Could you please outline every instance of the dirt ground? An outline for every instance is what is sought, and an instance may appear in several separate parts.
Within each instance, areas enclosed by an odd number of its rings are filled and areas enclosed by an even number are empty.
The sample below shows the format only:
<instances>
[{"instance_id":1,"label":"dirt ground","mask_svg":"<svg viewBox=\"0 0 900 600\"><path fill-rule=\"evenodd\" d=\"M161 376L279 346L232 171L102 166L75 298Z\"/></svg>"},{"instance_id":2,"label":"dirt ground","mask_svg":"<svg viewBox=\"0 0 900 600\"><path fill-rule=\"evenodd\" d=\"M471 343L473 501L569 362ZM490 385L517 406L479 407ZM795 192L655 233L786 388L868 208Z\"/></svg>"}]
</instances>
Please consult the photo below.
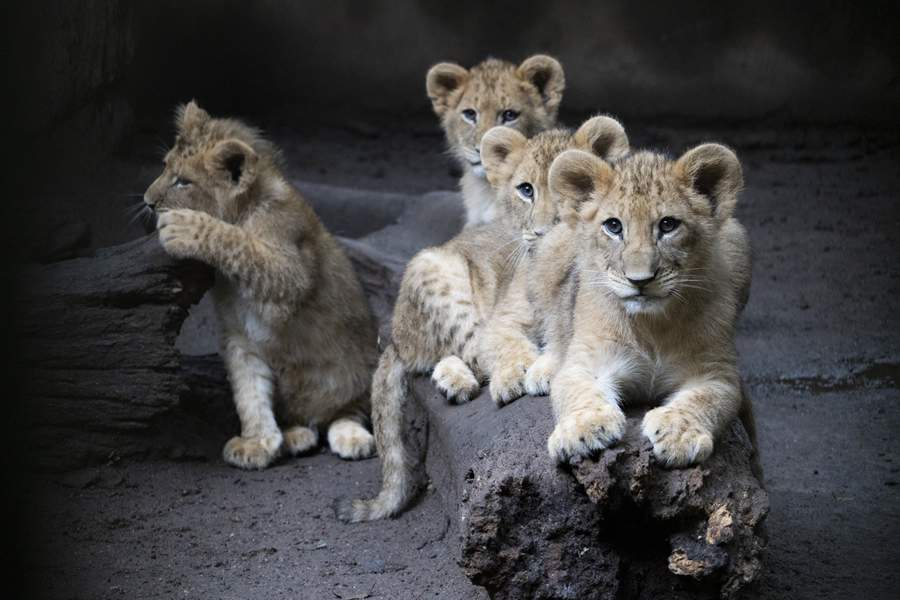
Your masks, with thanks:
<instances>
[{"instance_id":1,"label":"dirt ground","mask_svg":"<svg viewBox=\"0 0 900 600\"><path fill-rule=\"evenodd\" d=\"M734 146L745 165L746 187L738 214L751 233L755 254L752 297L739 325L740 363L755 402L765 480L771 498L770 543L763 574L751 597L781 599L893 598L900 583L898 539L900 532L900 316L896 299L900 290L900 134L831 126L819 128L648 126L628 124L633 146L667 148L677 152L698 141L715 140ZM25 549L26 577L35 596L49 598L481 598L484 592L471 586L455 562L446 518L434 491L398 520L353 526L338 524L329 507L337 495L373 493L378 483L378 461L344 462L326 454L291 460L259 473L245 473L225 466L213 450L144 461L119 461L103 467L35 477L27 517L33 543ZM387 125L377 119L347 125L297 129L286 116L263 123L284 149L289 174L294 180L383 192L417 193L454 188L456 178L434 123L423 121ZM139 224L128 225L125 208L157 173L156 141L168 136L148 129L98 174L88 173L47 192L76 198L71 209L55 210L57 218L77 217L92 225L94 247L117 243L141 233ZM214 448L225 442L221 431L206 431L200 423L194 433Z\"/></svg>"}]
</instances>

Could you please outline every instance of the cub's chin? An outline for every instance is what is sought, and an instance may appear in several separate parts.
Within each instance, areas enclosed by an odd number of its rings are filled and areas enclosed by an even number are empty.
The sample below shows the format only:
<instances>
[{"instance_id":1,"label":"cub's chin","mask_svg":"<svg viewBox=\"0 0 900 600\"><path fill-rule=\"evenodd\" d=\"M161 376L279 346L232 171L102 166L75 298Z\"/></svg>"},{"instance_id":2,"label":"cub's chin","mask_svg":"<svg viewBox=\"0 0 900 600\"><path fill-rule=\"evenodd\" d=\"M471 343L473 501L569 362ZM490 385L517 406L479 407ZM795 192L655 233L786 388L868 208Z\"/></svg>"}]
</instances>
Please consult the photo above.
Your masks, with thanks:
<instances>
[{"instance_id":1,"label":"cub's chin","mask_svg":"<svg viewBox=\"0 0 900 600\"><path fill-rule=\"evenodd\" d=\"M472 173L476 176L480 178L486 178L486 173L482 163L473 163L475 164L470 163L470 169Z\"/></svg>"},{"instance_id":2,"label":"cub's chin","mask_svg":"<svg viewBox=\"0 0 900 600\"><path fill-rule=\"evenodd\" d=\"M643 314L652 315L664 313L668 298L641 295L622 298L622 302L627 314L632 315Z\"/></svg>"}]
</instances>

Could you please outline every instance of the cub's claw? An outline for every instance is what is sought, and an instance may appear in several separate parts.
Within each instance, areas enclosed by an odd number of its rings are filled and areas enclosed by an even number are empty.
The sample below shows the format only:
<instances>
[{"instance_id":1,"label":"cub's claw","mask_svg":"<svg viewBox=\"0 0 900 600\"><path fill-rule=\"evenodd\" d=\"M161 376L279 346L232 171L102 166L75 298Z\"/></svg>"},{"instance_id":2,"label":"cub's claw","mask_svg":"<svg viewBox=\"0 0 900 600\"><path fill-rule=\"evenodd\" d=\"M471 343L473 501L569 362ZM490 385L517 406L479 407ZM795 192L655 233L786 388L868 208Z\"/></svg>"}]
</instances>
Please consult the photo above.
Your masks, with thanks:
<instances>
[{"instance_id":1,"label":"cub's claw","mask_svg":"<svg viewBox=\"0 0 900 600\"><path fill-rule=\"evenodd\" d=\"M617 405L610 405L584 410L566 415L559 421L548 439L547 447L551 457L559 463L566 463L572 458L587 457L618 442L624 434L626 421L625 415Z\"/></svg>"},{"instance_id":2,"label":"cub's claw","mask_svg":"<svg viewBox=\"0 0 900 600\"><path fill-rule=\"evenodd\" d=\"M642 432L652 443L655 456L659 462L668 467L686 467L703 461L710 456L713 450L713 435L686 412L673 407L664 406L650 410L645 414L642 424Z\"/></svg>"}]
</instances>

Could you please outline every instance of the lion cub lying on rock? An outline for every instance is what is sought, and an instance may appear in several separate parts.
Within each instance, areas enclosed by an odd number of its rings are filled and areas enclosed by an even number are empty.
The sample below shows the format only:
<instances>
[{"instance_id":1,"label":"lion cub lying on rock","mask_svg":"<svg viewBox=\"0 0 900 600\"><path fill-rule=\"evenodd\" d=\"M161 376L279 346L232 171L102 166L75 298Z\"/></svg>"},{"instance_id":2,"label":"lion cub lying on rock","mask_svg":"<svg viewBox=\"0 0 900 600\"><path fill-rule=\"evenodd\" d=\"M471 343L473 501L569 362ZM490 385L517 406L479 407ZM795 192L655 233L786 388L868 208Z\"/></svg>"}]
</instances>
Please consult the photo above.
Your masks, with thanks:
<instances>
[{"instance_id":1,"label":"lion cub lying on rock","mask_svg":"<svg viewBox=\"0 0 900 600\"><path fill-rule=\"evenodd\" d=\"M749 289L749 248L744 230L732 216L743 181L741 165L732 150L717 144L703 144L674 160L649 152L639 152L611 163L583 151L569 150L556 158L550 171L550 189L577 215L575 264L577 283L574 290L571 338L555 347L566 346L565 357L549 388L557 423L547 443L551 456L561 462L605 448L621 439L627 421L620 405L627 400L663 401L663 405L646 412L642 427L660 463L681 468L704 460L712 453L715 437L740 413L742 397L736 361L735 322Z\"/></svg>"},{"instance_id":2,"label":"lion cub lying on rock","mask_svg":"<svg viewBox=\"0 0 900 600\"><path fill-rule=\"evenodd\" d=\"M375 441L367 429L369 379L376 360L376 331L365 297L348 258L296 190L280 175L276 149L252 128L232 119L214 119L192 102L178 110L176 143L164 160L164 170L145 193L145 201L158 215L159 238L166 251L174 257L200 260L214 267L217 273L213 295L222 330L221 345L242 430L225 445L223 455L229 464L246 469L263 469L282 453L299 454L317 447L320 427L326 427L330 449L347 460L372 456Z\"/></svg>"}]
</instances>

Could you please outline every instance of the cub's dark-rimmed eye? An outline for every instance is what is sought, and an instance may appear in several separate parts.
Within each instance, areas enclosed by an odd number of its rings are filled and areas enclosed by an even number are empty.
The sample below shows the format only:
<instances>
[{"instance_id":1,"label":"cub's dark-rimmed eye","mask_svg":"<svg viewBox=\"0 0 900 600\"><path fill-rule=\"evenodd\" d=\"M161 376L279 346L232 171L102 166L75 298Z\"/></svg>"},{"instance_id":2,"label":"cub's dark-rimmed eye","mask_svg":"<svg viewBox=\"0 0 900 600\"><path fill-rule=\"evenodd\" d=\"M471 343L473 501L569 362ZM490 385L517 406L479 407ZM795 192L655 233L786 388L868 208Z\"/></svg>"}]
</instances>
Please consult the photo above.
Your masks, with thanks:
<instances>
[{"instance_id":1,"label":"cub's dark-rimmed eye","mask_svg":"<svg viewBox=\"0 0 900 600\"><path fill-rule=\"evenodd\" d=\"M659 230L661 234L669 233L673 231L680 225L680 221L676 218L667 216L661 219L659 223Z\"/></svg>"},{"instance_id":2,"label":"cub's dark-rimmed eye","mask_svg":"<svg viewBox=\"0 0 900 600\"><path fill-rule=\"evenodd\" d=\"M609 234L615 237L621 236L623 228L621 221L615 218L611 218L606 220L602 224L604 230Z\"/></svg>"},{"instance_id":3,"label":"cub's dark-rimmed eye","mask_svg":"<svg viewBox=\"0 0 900 600\"><path fill-rule=\"evenodd\" d=\"M514 122L519 117L520 113L514 110L510 109L505 109L501 114L501 123L504 124Z\"/></svg>"},{"instance_id":4,"label":"cub's dark-rimmed eye","mask_svg":"<svg viewBox=\"0 0 900 600\"><path fill-rule=\"evenodd\" d=\"M474 109L465 109L461 112L463 119L468 122L473 124L477 122L477 113Z\"/></svg>"},{"instance_id":5,"label":"cub's dark-rimmed eye","mask_svg":"<svg viewBox=\"0 0 900 600\"><path fill-rule=\"evenodd\" d=\"M192 184L191 180L181 177L175 177L173 181L173 185L177 188L184 188Z\"/></svg>"},{"instance_id":6,"label":"cub's dark-rimmed eye","mask_svg":"<svg viewBox=\"0 0 900 600\"><path fill-rule=\"evenodd\" d=\"M516 186L516 190L521 199L527 202L532 203L534 196L534 190L532 185L527 182L523 182Z\"/></svg>"}]
</instances>

